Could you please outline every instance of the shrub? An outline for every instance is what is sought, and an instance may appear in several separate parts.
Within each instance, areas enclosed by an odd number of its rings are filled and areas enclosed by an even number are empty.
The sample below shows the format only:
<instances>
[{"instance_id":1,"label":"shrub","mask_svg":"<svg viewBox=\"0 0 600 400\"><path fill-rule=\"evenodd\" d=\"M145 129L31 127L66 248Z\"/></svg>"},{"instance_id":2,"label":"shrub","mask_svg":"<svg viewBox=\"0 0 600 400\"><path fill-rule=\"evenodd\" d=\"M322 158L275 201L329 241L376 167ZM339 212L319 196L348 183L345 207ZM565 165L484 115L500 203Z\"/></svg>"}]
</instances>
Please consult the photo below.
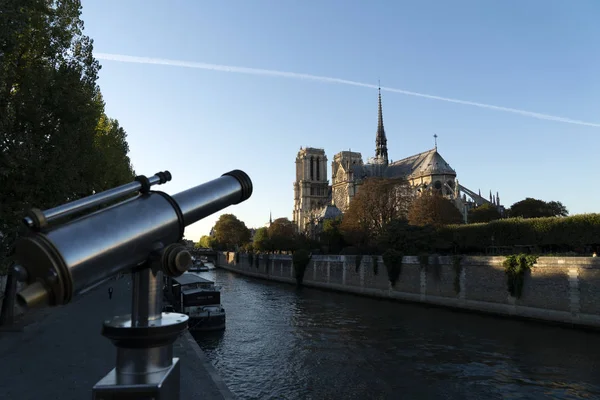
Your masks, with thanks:
<instances>
[{"instance_id":1,"label":"shrub","mask_svg":"<svg viewBox=\"0 0 600 400\"><path fill-rule=\"evenodd\" d=\"M440 228L437 234L439 243L448 243L444 246L438 246L438 250L449 250L453 247L460 253L483 253L490 245L510 247L532 245L548 252L570 251L587 246L594 246L600 244L600 214L582 214L569 217L554 217L525 219L521 218L512 218L493 221L489 223L482 223L462 225L452 225Z\"/></svg>"},{"instance_id":2,"label":"shrub","mask_svg":"<svg viewBox=\"0 0 600 400\"><path fill-rule=\"evenodd\" d=\"M525 275L537 261L538 256L521 254L518 255L512 255L507 257L503 263L507 277L507 288L512 297L521 298Z\"/></svg>"},{"instance_id":3,"label":"shrub","mask_svg":"<svg viewBox=\"0 0 600 400\"><path fill-rule=\"evenodd\" d=\"M296 281L298 285L302 285L304 275L311 258L311 254L307 250L299 249L293 253L292 259Z\"/></svg>"},{"instance_id":4,"label":"shrub","mask_svg":"<svg viewBox=\"0 0 600 400\"><path fill-rule=\"evenodd\" d=\"M402 264L403 260L403 254L396 250L392 249L387 249L384 253L382 257L387 270L389 280L393 288L394 287L401 273Z\"/></svg>"}]
</instances>

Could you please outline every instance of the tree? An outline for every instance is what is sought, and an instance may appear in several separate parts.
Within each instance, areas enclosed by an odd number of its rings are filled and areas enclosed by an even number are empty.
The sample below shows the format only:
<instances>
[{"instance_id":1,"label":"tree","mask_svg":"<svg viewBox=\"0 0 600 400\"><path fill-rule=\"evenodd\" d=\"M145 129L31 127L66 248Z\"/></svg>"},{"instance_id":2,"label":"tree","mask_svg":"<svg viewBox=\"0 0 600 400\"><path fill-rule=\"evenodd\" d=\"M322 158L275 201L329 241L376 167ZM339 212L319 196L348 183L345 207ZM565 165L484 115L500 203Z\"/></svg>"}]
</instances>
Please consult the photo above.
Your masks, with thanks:
<instances>
[{"instance_id":1,"label":"tree","mask_svg":"<svg viewBox=\"0 0 600 400\"><path fill-rule=\"evenodd\" d=\"M0 262L4 261L9 246L17 236L21 218L27 208L33 206L43 209L50 208L131 180L133 173L127 155L128 150L125 139L125 133L113 119L102 124L101 118L105 118L103 101L96 83L100 66L93 56L93 41L83 34L83 23L80 18L81 6L79 0L8 0L3 2L0 20L0 185Z\"/></svg>"},{"instance_id":2,"label":"tree","mask_svg":"<svg viewBox=\"0 0 600 400\"><path fill-rule=\"evenodd\" d=\"M437 192L425 191L413 203L409 212L408 220L411 225L423 226L426 225L439 226L462 223L463 218L460 212L452 202Z\"/></svg>"},{"instance_id":3,"label":"tree","mask_svg":"<svg viewBox=\"0 0 600 400\"><path fill-rule=\"evenodd\" d=\"M344 238L341 229L342 221L342 217L338 217L333 219L326 219L323 223L323 227L322 231L320 235L320 239L321 243L327 246L328 253L332 253L336 254L340 252L343 248L345 244Z\"/></svg>"},{"instance_id":4,"label":"tree","mask_svg":"<svg viewBox=\"0 0 600 400\"><path fill-rule=\"evenodd\" d=\"M236 250L246 244L250 239L250 232L245 223L241 221L233 214L222 214L219 218L214 227L215 239L219 246L225 250Z\"/></svg>"},{"instance_id":5,"label":"tree","mask_svg":"<svg viewBox=\"0 0 600 400\"><path fill-rule=\"evenodd\" d=\"M437 235L433 226L429 225L421 226L411 225L405 220L394 220L387 224L383 232L378 238L378 247L380 252L384 252L389 249L397 250L406 255L417 255L421 253L427 253L435 248Z\"/></svg>"},{"instance_id":6,"label":"tree","mask_svg":"<svg viewBox=\"0 0 600 400\"><path fill-rule=\"evenodd\" d=\"M213 241L213 239L212 237L207 235L203 235L198 242L196 246L196 247L201 248L211 248L211 245Z\"/></svg>"},{"instance_id":7,"label":"tree","mask_svg":"<svg viewBox=\"0 0 600 400\"><path fill-rule=\"evenodd\" d=\"M271 223L268 229L268 233L270 246L273 251L291 251L295 249L296 233L296 228L293 222L286 218L278 218Z\"/></svg>"},{"instance_id":8,"label":"tree","mask_svg":"<svg viewBox=\"0 0 600 400\"><path fill-rule=\"evenodd\" d=\"M271 245L270 245L268 229L266 227L262 227L257 229L254 236L253 245L253 249L260 252L266 252L271 251Z\"/></svg>"},{"instance_id":9,"label":"tree","mask_svg":"<svg viewBox=\"0 0 600 400\"><path fill-rule=\"evenodd\" d=\"M126 138L126 133L117 120L108 118L105 114L102 114L98 122L96 131L95 146L98 150L96 164L95 189L96 191L109 189L117 186L125 182L132 181L135 176L128 156L129 148Z\"/></svg>"},{"instance_id":10,"label":"tree","mask_svg":"<svg viewBox=\"0 0 600 400\"><path fill-rule=\"evenodd\" d=\"M342 221L341 228L345 239L359 249L363 249L372 244L376 238L383 230L385 225L394 219L406 219L410 205L414 199L414 192L406 180L373 177L365 180L354 197Z\"/></svg>"},{"instance_id":11,"label":"tree","mask_svg":"<svg viewBox=\"0 0 600 400\"><path fill-rule=\"evenodd\" d=\"M501 215L497 208L493 204L486 203L478 207L471 209L468 214L468 223L486 223L495 220L501 219Z\"/></svg>"},{"instance_id":12,"label":"tree","mask_svg":"<svg viewBox=\"0 0 600 400\"><path fill-rule=\"evenodd\" d=\"M532 198L528 198L515 203L509 208L509 217L535 218L546 217L551 217L568 216L568 210L562 203L555 201L547 202Z\"/></svg>"}]
</instances>

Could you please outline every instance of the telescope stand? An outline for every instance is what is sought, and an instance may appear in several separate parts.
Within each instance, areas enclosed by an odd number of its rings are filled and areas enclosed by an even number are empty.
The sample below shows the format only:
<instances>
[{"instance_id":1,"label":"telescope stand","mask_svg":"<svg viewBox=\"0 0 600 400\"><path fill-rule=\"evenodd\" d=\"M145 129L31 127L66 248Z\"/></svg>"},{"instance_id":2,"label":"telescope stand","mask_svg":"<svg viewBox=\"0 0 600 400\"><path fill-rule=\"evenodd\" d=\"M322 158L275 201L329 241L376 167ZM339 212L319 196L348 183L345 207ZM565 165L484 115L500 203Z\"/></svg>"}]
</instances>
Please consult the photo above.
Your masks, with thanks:
<instances>
[{"instance_id":1,"label":"telescope stand","mask_svg":"<svg viewBox=\"0 0 600 400\"><path fill-rule=\"evenodd\" d=\"M132 273L132 315L118 316L104 322L102 334L113 342L117 349L116 367L97 383L93 389L93 400L180 400L180 377L179 358L173 358L173 344L180 334L187 329L188 315L162 312L163 298L162 288L163 282L163 271L155 273L145 264L141 269Z\"/></svg>"}]
</instances>

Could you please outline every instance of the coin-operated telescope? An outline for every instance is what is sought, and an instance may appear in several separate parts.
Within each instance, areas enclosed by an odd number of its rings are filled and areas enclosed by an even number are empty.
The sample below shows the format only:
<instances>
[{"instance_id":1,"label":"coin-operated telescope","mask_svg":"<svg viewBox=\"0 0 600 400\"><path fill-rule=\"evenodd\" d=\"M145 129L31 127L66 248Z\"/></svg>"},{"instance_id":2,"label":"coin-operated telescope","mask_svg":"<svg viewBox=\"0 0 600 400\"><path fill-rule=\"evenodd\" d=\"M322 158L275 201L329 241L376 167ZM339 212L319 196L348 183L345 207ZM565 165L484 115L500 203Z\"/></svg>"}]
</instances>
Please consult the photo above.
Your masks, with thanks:
<instances>
[{"instance_id":1,"label":"coin-operated telescope","mask_svg":"<svg viewBox=\"0 0 600 400\"><path fill-rule=\"evenodd\" d=\"M183 274L191 266L191 255L180 242L183 237L185 227L228 206L245 201L252 195L252 180L242 171L234 170L218 178L172 196L151 189L151 187L172 180L168 171L158 173L150 178L139 176L131 183L44 211L32 209L23 220L30 232L15 243L13 256L16 264L15 271L28 285L17 294L17 301L24 307L56 306L66 304L86 290L122 272L132 271L132 307L130 315L118 316L104 322L102 334L111 340L117 348L116 367L94 386L93 392L95 400L122 399L179 399L179 360L173 357L173 343L182 332L186 330L188 317L183 314L162 312L162 275L175 276ZM89 213L91 208L116 201L139 192L137 196L122 201L101 210ZM87 215L72 217L87 210Z\"/></svg>"}]
</instances>

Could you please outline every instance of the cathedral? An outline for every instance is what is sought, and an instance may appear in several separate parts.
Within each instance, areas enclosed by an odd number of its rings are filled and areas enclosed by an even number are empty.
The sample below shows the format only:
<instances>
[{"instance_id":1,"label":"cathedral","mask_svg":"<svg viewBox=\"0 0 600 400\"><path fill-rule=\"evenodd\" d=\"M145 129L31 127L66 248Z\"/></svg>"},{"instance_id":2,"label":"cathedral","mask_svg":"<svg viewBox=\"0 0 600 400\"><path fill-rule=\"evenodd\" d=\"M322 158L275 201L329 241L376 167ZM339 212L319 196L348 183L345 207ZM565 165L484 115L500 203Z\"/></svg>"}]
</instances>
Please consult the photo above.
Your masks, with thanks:
<instances>
[{"instance_id":1,"label":"cathedral","mask_svg":"<svg viewBox=\"0 0 600 400\"><path fill-rule=\"evenodd\" d=\"M387 141L383 121L381 90L379 90L378 103L378 119L375 154L364 163L360 152L342 151L334 155L332 165L331 186L327 174L327 157L323 148L301 148L296 157L296 180L294 184L294 201L293 220L299 232L315 232L325 219L336 218L344 213L364 180L370 177L402 178L407 180L417 193L427 190L436 190L454 203L467 222L467 214L470 209L487 203L492 204L503 214L504 208L500 203L499 194L493 195L490 190L489 200L481 196L481 192L476 193L459 184L456 171L447 163L437 150L437 135L435 148L392 162L388 160Z\"/></svg>"}]
</instances>

